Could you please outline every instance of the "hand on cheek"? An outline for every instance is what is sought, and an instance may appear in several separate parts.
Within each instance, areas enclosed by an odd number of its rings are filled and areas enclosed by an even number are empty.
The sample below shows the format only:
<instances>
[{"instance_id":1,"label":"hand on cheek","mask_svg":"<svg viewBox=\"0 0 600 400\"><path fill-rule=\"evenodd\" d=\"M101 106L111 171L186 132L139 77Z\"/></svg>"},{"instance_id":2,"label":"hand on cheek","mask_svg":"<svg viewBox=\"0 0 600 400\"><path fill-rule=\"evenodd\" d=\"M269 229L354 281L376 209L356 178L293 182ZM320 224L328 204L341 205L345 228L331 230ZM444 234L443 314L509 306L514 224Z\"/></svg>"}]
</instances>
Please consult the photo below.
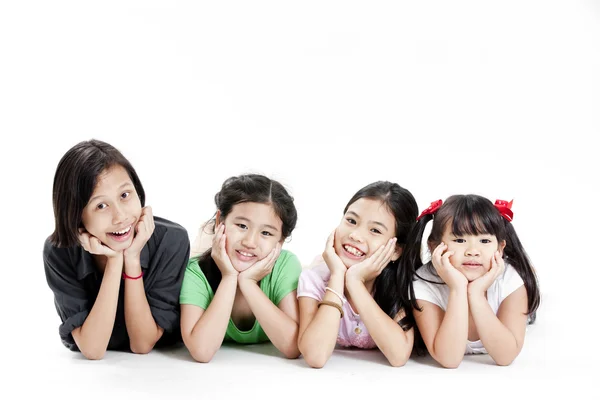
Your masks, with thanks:
<instances>
[{"instance_id":1,"label":"hand on cheek","mask_svg":"<svg viewBox=\"0 0 600 400\"><path fill-rule=\"evenodd\" d=\"M84 229L80 227L78 237L79 241L84 250L85 250L91 254L98 255L102 255L106 256L110 258L118 256L122 252L117 252L105 245L96 237L90 234Z\"/></svg>"}]
</instances>

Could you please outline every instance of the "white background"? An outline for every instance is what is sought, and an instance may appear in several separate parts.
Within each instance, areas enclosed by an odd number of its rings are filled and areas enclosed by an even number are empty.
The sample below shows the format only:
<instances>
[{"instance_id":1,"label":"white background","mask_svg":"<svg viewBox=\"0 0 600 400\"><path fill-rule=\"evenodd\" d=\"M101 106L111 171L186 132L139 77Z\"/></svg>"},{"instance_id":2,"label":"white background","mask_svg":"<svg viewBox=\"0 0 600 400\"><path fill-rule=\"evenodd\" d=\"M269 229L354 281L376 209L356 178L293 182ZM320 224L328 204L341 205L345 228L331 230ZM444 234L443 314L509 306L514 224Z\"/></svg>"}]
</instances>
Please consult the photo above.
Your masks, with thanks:
<instances>
[{"instance_id":1,"label":"white background","mask_svg":"<svg viewBox=\"0 0 600 400\"><path fill-rule=\"evenodd\" d=\"M0 4L0 119L3 228L1 234L3 276L0 282L2 324L0 352L8 370L2 391L83 398L176 396L361 397L369 393L482 398L530 394L577 394L598 389L595 360L598 356L596 288L600 278L597 251L599 146L591 140L600 133L600 2L594 1L331 1L294 2L84 1L13 1ZM356 190L375 180L393 180L412 191L421 209L434 200L460 192L514 200L514 224L539 273L543 299L538 324L530 328L524 350L510 368L490 366L488 356L467 358L458 370L448 371L417 359L400 369L388 367L378 353L338 352L323 371L308 370L302 360L284 361L268 346L224 348L208 366L192 363L184 350L140 356L111 352L102 362L89 362L63 348L57 333L59 322L44 275L41 254L44 239L53 231L52 182L58 160L74 143L93 138L104 140L121 150L138 171L155 214L183 224L194 241L200 223L214 214L213 197L228 176L255 171L282 181L295 197L300 219L287 247L307 265L322 249L328 234L336 225L347 201Z\"/></svg>"}]
</instances>

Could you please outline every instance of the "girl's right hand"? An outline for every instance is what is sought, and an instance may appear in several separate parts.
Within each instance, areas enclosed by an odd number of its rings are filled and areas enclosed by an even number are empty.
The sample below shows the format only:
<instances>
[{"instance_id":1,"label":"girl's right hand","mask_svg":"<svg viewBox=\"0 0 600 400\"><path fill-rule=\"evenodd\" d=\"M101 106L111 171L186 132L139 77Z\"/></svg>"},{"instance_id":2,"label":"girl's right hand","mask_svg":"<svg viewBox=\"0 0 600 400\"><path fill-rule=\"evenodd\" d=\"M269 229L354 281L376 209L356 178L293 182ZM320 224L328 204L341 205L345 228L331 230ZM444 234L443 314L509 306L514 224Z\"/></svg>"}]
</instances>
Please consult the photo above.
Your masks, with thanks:
<instances>
[{"instance_id":1,"label":"girl's right hand","mask_svg":"<svg viewBox=\"0 0 600 400\"><path fill-rule=\"evenodd\" d=\"M439 277L452 289L460 289L464 287L465 291L468 284L467 278L458 270L452 265L449 259L454 253L454 251L446 251L448 246L442 242L435 249L432 254L432 263Z\"/></svg>"},{"instance_id":2,"label":"girl's right hand","mask_svg":"<svg viewBox=\"0 0 600 400\"><path fill-rule=\"evenodd\" d=\"M117 252L102 243L98 238L94 236L89 234L85 229L81 228L79 230L78 239L83 249L91 254L98 255L103 255L109 258L118 257L116 256L122 255L122 252Z\"/></svg>"},{"instance_id":3,"label":"girl's right hand","mask_svg":"<svg viewBox=\"0 0 600 400\"><path fill-rule=\"evenodd\" d=\"M338 275L345 276L347 269L340 257L339 257L335 251L334 245L335 235L335 229L328 238L327 243L325 249L323 253L323 258L330 271L331 275Z\"/></svg>"},{"instance_id":4,"label":"girl's right hand","mask_svg":"<svg viewBox=\"0 0 600 400\"><path fill-rule=\"evenodd\" d=\"M222 277L229 276L236 276L240 274L233 266L229 257L226 252L226 241L225 228L224 224L220 224L215 233L215 237L213 239L211 254L211 256L215 262L221 273Z\"/></svg>"}]
</instances>

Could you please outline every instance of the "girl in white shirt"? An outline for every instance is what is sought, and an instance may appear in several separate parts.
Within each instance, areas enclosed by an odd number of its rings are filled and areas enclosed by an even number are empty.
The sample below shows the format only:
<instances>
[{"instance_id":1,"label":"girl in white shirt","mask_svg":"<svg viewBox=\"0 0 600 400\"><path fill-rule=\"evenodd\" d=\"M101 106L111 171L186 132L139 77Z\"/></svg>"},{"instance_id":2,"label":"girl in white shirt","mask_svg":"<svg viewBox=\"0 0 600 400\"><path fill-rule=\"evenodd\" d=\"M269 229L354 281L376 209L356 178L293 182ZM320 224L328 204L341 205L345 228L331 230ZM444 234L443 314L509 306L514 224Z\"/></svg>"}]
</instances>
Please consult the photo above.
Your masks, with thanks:
<instances>
[{"instance_id":1,"label":"girl in white shirt","mask_svg":"<svg viewBox=\"0 0 600 400\"><path fill-rule=\"evenodd\" d=\"M443 202L439 200L431 204L419 217L402 257L403 268L399 269L404 275L402 281L410 295L415 320L425 346L433 358L443 366L449 368L458 367L465 354L488 353L498 365L508 365L517 357L523 345L528 317L533 317L540 301L538 283L534 269L512 225L512 202L497 200L495 204L483 197L476 195L454 195ZM433 224L427 242L432 259L423 265L421 259L421 244L426 225L433 219Z\"/></svg>"}]
</instances>

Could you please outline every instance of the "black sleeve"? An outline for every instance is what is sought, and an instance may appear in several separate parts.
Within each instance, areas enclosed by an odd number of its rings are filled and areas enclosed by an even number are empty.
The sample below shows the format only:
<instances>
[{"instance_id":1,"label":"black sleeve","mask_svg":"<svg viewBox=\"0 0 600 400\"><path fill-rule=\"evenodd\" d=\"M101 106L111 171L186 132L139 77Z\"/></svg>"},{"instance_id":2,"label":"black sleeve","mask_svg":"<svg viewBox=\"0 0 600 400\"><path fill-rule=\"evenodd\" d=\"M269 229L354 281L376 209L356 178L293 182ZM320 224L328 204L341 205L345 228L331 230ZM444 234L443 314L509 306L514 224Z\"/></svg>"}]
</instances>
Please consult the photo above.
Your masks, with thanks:
<instances>
[{"instance_id":1,"label":"black sleeve","mask_svg":"<svg viewBox=\"0 0 600 400\"><path fill-rule=\"evenodd\" d=\"M91 309L87 294L84 288L83 283L77 280L75 266L70 264L70 258L68 254L68 249L59 249L55 247L47 240L44 246L43 257L45 273L48 284L54 295L55 306L62 323L59 327L59 334L62 341L65 346L72 350L78 350L74 340L71 334L72 330L83 325Z\"/></svg>"},{"instance_id":2,"label":"black sleeve","mask_svg":"<svg viewBox=\"0 0 600 400\"><path fill-rule=\"evenodd\" d=\"M155 255L156 262L151 261L155 269L152 284L147 290L146 294L152 315L156 323L167 332L179 331L180 313L179 298L185 270L190 255L190 241L186 230L181 226L170 226L161 240Z\"/></svg>"}]
</instances>

